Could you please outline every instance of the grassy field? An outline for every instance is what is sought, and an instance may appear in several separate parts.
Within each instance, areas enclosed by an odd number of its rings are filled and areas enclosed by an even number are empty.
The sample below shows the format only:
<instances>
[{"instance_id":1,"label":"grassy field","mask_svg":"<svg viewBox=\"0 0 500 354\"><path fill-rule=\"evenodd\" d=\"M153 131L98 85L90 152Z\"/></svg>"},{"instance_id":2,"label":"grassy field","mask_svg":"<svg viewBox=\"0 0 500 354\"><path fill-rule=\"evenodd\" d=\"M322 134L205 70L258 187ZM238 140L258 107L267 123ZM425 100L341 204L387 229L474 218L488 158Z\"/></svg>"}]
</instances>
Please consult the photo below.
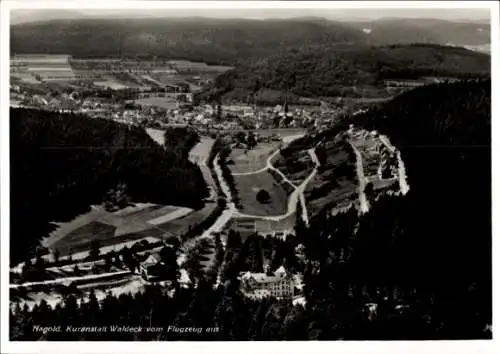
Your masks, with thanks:
<instances>
[{"instance_id":1,"label":"grassy field","mask_svg":"<svg viewBox=\"0 0 500 354\"><path fill-rule=\"evenodd\" d=\"M271 142L267 143L259 143L254 149L250 150L238 148L233 148L229 158L233 162L228 165L232 173L243 173L255 171L266 167L267 158L280 146L280 142Z\"/></svg>"},{"instance_id":2,"label":"grassy field","mask_svg":"<svg viewBox=\"0 0 500 354\"><path fill-rule=\"evenodd\" d=\"M289 136L297 135L300 134L304 134L307 130L303 128L274 128L272 129L258 129L254 131L254 132L259 134L264 137L268 137L276 134L283 138Z\"/></svg>"},{"instance_id":3,"label":"grassy field","mask_svg":"<svg viewBox=\"0 0 500 354\"><path fill-rule=\"evenodd\" d=\"M165 132L164 130L149 128L147 128L145 129L149 136L160 145L164 145L165 141Z\"/></svg>"},{"instance_id":4,"label":"grassy field","mask_svg":"<svg viewBox=\"0 0 500 354\"><path fill-rule=\"evenodd\" d=\"M266 235L271 234L274 232L280 232L287 233L293 230L296 220L296 216L297 215L293 214L279 221L274 221L256 218L233 218L227 223L226 230L232 229L240 233L242 237L243 241L249 236L257 232Z\"/></svg>"},{"instance_id":5,"label":"grassy field","mask_svg":"<svg viewBox=\"0 0 500 354\"><path fill-rule=\"evenodd\" d=\"M92 240L98 240L101 247L114 245L149 237L161 239L186 232L190 226L198 223L211 213L215 207L215 203L207 203L204 208L196 211L174 206L164 206L148 204L141 204L123 209L112 213L99 206L92 207L92 210L68 222L59 224L59 228L44 240L44 245L50 249L59 251L62 256L72 253L88 251Z\"/></svg>"},{"instance_id":6,"label":"grassy field","mask_svg":"<svg viewBox=\"0 0 500 354\"><path fill-rule=\"evenodd\" d=\"M338 181L333 185L326 182L319 176L315 176L310 184L312 189L306 191L305 196L309 214L309 218L315 215L326 206L334 208L343 208L352 203L358 203L357 185L356 181L343 179ZM313 191L315 188L324 192L315 195Z\"/></svg>"},{"instance_id":7,"label":"grassy field","mask_svg":"<svg viewBox=\"0 0 500 354\"><path fill-rule=\"evenodd\" d=\"M130 86L122 83L117 80L107 80L103 81L95 81L94 84L95 86L105 88L109 88L113 90L117 90L129 88Z\"/></svg>"},{"instance_id":8,"label":"grassy field","mask_svg":"<svg viewBox=\"0 0 500 354\"><path fill-rule=\"evenodd\" d=\"M208 138L201 138L200 142L199 142L193 147L189 153L189 158L192 162L197 163L207 162L210 152L215 141L214 139Z\"/></svg>"},{"instance_id":9,"label":"grassy field","mask_svg":"<svg viewBox=\"0 0 500 354\"><path fill-rule=\"evenodd\" d=\"M217 194L217 186L214 180L211 171L207 165L209 155L215 141L214 139L202 137L200 142L193 147L189 153L189 159L191 162L199 164L200 169L207 184L210 190L211 199L214 199Z\"/></svg>"},{"instance_id":10,"label":"grassy field","mask_svg":"<svg viewBox=\"0 0 500 354\"><path fill-rule=\"evenodd\" d=\"M272 162L273 166L281 171L290 181L296 185L298 185L307 178L308 175L312 172L314 168L314 164L310 156L307 151L303 150L296 152L292 155L285 155L279 154L274 158Z\"/></svg>"},{"instance_id":11,"label":"grassy field","mask_svg":"<svg viewBox=\"0 0 500 354\"><path fill-rule=\"evenodd\" d=\"M287 210L287 194L269 172L265 171L264 172L248 175L234 176L235 181L242 207L240 211L251 215L270 216L283 215ZM256 198L257 192L262 189L266 190L270 195L270 201L264 205L258 202Z\"/></svg>"},{"instance_id":12,"label":"grassy field","mask_svg":"<svg viewBox=\"0 0 500 354\"><path fill-rule=\"evenodd\" d=\"M295 191L295 186L292 184L287 180L283 178L281 174L280 174L276 171L268 168L268 172L274 177L276 182L282 187L288 197L289 196L293 193L294 189Z\"/></svg>"},{"instance_id":13,"label":"grassy field","mask_svg":"<svg viewBox=\"0 0 500 354\"><path fill-rule=\"evenodd\" d=\"M165 109L176 109L177 107L177 103L175 100L165 97L151 97L149 98L142 98L134 101L135 103L139 105L152 106L159 107Z\"/></svg>"},{"instance_id":14,"label":"grassy field","mask_svg":"<svg viewBox=\"0 0 500 354\"><path fill-rule=\"evenodd\" d=\"M167 234L172 234L177 236L186 232L191 227L205 219L208 215L209 216L216 207L216 202L207 202L203 208L199 210L194 211L184 217L161 224L156 225L157 228L161 230Z\"/></svg>"}]
</instances>

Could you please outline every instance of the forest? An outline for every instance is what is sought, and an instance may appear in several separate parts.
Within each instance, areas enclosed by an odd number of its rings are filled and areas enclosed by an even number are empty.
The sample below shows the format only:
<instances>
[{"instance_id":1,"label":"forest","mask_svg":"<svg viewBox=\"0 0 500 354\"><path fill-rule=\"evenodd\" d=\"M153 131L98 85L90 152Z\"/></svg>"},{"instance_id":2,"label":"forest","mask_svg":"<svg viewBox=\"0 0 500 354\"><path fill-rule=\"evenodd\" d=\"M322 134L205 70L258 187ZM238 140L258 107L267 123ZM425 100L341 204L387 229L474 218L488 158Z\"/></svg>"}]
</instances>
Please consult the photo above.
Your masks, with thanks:
<instances>
[{"instance_id":1,"label":"forest","mask_svg":"<svg viewBox=\"0 0 500 354\"><path fill-rule=\"evenodd\" d=\"M405 45L372 46L358 45L343 45L284 50L263 59L247 62L217 77L214 86L206 95L213 95L215 91L220 95L236 95L245 101L254 96L259 97L260 93L268 89L288 91L293 95L304 97L329 97L333 96L352 97L385 97L389 95L385 89L384 80L413 80L428 77L462 78L475 77L489 77L490 65L490 55L470 51L463 48L442 46L433 44L409 44Z\"/></svg>"},{"instance_id":2,"label":"forest","mask_svg":"<svg viewBox=\"0 0 500 354\"><path fill-rule=\"evenodd\" d=\"M359 216L354 208L333 217L326 209L311 220L308 227L297 219L296 238L279 242L263 241L257 236L242 240L237 232L229 232L222 269L222 281L218 287L203 281L188 289L180 289L171 297L160 287L149 287L144 293L114 297L109 295L100 305L93 295L79 306L74 295L67 295L63 304L51 309L44 301L31 311L25 306L16 306L11 314L11 338L18 340L292 340L352 340L491 339L492 309L491 252L491 144L490 137L491 81L485 80L427 86L404 94L359 116L347 118L352 123L387 134L400 150L409 176L410 192L405 196L381 197L366 214ZM257 301L245 298L239 290L237 275L242 270L260 270L265 259L274 267L285 263L288 268L303 272L305 306L269 299ZM219 327L219 332L179 337L171 333L107 333L47 334L35 333L30 329L33 323L50 325L69 324L102 325L119 323L130 325ZM298 246L304 257L295 257Z\"/></svg>"},{"instance_id":3,"label":"forest","mask_svg":"<svg viewBox=\"0 0 500 354\"><path fill-rule=\"evenodd\" d=\"M55 221L68 221L80 214L89 211L90 205L103 203L109 192L118 189L125 194L130 202L147 202L199 208L208 194L206 184L199 168L187 159L188 152L198 139L193 131L167 131L167 147L162 147L152 140L142 128L124 125L109 120L88 118L84 116L26 109L10 109L11 210L11 262L15 264L32 255L40 240L53 230Z\"/></svg>"}]
</instances>

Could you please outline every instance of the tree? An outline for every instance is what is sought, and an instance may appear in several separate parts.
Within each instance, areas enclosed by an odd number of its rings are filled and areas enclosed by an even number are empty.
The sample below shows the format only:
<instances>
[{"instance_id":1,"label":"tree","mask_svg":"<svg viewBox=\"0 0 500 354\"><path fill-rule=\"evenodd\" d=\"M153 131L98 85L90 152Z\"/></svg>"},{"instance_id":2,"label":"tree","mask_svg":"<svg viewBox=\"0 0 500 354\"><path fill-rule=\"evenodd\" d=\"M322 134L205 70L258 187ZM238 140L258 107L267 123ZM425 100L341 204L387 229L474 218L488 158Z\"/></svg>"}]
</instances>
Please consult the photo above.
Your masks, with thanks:
<instances>
[{"instance_id":1,"label":"tree","mask_svg":"<svg viewBox=\"0 0 500 354\"><path fill-rule=\"evenodd\" d=\"M60 253L58 249L55 249L54 252L54 262L58 263L56 262L58 262L60 257Z\"/></svg>"},{"instance_id":2,"label":"tree","mask_svg":"<svg viewBox=\"0 0 500 354\"><path fill-rule=\"evenodd\" d=\"M113 264L113 256L109 254L108 254L105 259L105 270L109 272Z\"/></svg>"},{"instance_id":3,"label":"tree","mask_svg":"<svg viewBox=\"0 0 500 354\"><path fill-rule=\"evenodd\" d=\"M164 246L160 252L160 258L164 266L165 276L166 279L176 282L179 276L178 271L179 273L179 267L177 263L177 259L176 252L174 247L168 246Z\"/></svg>"},{"instance_id":4,"label":"tree","mask_svg":"<svg viewBox=\"0 0 500 354\"><path fill-rule=\"evenodd\" d=\"M35 265L36 272L36 276L40 278L44 278L45 271L45 267L46 267L44 258L40 255L42 254L38 254L36 258Z\"/></svg>"},{"instance_id":5,"label":"tree","mask_svg":"<svg viewBox=\"0 0 500 354\"><path fill-rule=\"evenodd\" d=\"M365 186L365 190L364 191L367 198L369 202L373 202L374 198L375 198L375 194L374 187L372 182L368 182Z\"/></svg>"},{"instance_id":6,"label":"tree","mask_svg":"<svg viewBox=\"0 0 500 354\"><path fill-rule=\"evenodd\" d=\"M257 141L255 136L253 132L251 131L248 132L247 140L247 144L249 149L252 149L257 145Z\"/></svg>"},{"instance_id":7,"label":"tree","mask_svg":"<svg viewBox=\"0 0 500 354\"><path fill-rule=\"evenodd\" d=\"M228 234L227 241L227 249L235 249L240 247L242 242L240 233L232 229L231 229Z\"/></svg>"},{"instance_id":8,"label":"tree","mask_svg":"<svg viewBox=\"0 0 500 354\"><path fill-rule=\"evenodd\" d=\"M75 276L80 276L81 274L81 272L77 264L76 263L73 269L73 272Z\"/></svg>"},{"instance_id":9,"label":"tree","mask_svg":"<svg viewBox=\"0 0 500 354\"><path fill-rule=\"evenodd\" d=\"M89 257L91 259L95 259L99 256L100 252L100 242L97 240L92 240L90 244L90 248Z\"/></svg>"},{"instance_id":10,"label":"tree","mask_svg":"<svg viewBox=\"0 0 500 354\"><path fill-rule=\"evenodd\" d=\"M270 194L266 191L266 190L262 189L256 194L256 198L258 202L262 204L266 204L270 202L271 198Z\"/></svg>"},{"instance_id":11,"label":"tree","mask_svg":"<svg viewBox=\"0 0 500 354\"><path fill-rule=\"evenodd\" d=\"M247 141L245 133L242 131L241 131L236 134L236 138L237 142L242 143L246 143Z\"/></svg>"}]
</instances>

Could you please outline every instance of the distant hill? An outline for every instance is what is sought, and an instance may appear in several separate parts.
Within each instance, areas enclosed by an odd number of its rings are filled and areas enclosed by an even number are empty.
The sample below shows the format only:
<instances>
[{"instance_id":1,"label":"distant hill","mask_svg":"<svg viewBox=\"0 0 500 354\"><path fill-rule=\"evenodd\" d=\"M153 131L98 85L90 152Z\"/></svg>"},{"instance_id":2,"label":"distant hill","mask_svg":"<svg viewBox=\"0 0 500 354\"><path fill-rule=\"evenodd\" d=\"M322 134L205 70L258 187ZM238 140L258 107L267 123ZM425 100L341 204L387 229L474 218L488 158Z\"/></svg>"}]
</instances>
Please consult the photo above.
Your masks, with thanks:
<instances>
[{"instance_id":1,"label":"distant hill","mask_svg":"<svg viewBox=\"0 0 500 354\"><path fill-rule=\"evenodd\" d=\"M466 45L483 45L489 43L490 25L483 23L457 22L429 19L384 19L368 22L349 22L333 21L317 17L306 17L287 19L252 20L248 19L222 19L195 17L189 18L114 18L110 19L98 18L86 18L83 14L68 12L67 19L51 19L56 15L49 12L23 14L25 22L28 17L36 18L38 22L11 25L11 52L16 53L43 53L68 54L79 57L155 56L231 64L247 60L249 58L262 58L294 48L298 50L314 47L329 47L340 43L381 45L394 44L423 43ZM24 22L18 15L12 22Z\"/></svg>"},{"instance_id":2,"label":"distant hill","mask_svg":"<svg viewBox=\"0 0 500 354\"><path fill-rule=\"evenodd\" d=\"M364 42L364 34L354 29L347 28L344 24L330 21L319 23L315 21L290 19L276 20L227 20L203 18L161 19L89 19L61 20L15 25L11 27L11 53L38 53L67 54L78 57L88 57L153 56L232 64L254 57L265 57L285 49L328 45L336 43Z\"/></svg>"},{"instance_id":3,"label":"distant hill","mask_svg":"<svg viewBox=\"0 0 500 354\"><path fill-rule=\"evenodd\" d=\"M50 9L43 10L39 9L37 10L15 10L11 11L10 16L10 24L15 25L23 23L38 22L60 19L75 19L83 17L83 14L77 11L65 10L57 9L59 10L48 10Z\"/></svg>"},{"instance_id":4,"label":"distant hill","mask_svg":"<svg viewBox=\"0 0 500 354\"><path fill-rule=\"evenodd\" d=\"M417 44L413 45L398 45L378 47L362 46L342 46L306 49L302 51L294 50L273 55L267 58L240 66L219 76L216 80L214 87L207 95L217 93L245 100L264 89L288 90L294 95L307 97L322 96L373 97L387 96L383 80L394 79L416 79L426 76L435 76L460 78L472 76L489 76L490 68L490 57L486 54L470 51L463 48L428 44Z\"/></svg>"}]
</instances>

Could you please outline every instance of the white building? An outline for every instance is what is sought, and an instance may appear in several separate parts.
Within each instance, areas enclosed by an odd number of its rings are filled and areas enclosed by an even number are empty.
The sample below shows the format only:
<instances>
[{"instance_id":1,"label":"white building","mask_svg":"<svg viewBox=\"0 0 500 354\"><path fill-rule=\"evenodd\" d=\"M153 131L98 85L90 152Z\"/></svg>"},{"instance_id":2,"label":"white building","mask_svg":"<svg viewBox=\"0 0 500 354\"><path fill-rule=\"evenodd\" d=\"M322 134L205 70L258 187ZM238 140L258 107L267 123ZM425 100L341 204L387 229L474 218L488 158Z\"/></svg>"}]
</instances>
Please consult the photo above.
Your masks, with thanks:
<instances>
[{"instance_id":1,"label":"white building","mask_svg":"<svg viewBox=\"0 0 500 354\"><path fill-rule=\"evenodd\" d=\"M279 298L289 298L293 297L295 284L293 275L286 272L285 268L282 266L273 273L274 274L269 275L265 273L253 273L249 272L243 273L240 277L242 290L245 295L251 297L265 297L269 296Z\"/></svg>"}]
</instances>

